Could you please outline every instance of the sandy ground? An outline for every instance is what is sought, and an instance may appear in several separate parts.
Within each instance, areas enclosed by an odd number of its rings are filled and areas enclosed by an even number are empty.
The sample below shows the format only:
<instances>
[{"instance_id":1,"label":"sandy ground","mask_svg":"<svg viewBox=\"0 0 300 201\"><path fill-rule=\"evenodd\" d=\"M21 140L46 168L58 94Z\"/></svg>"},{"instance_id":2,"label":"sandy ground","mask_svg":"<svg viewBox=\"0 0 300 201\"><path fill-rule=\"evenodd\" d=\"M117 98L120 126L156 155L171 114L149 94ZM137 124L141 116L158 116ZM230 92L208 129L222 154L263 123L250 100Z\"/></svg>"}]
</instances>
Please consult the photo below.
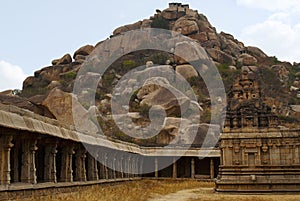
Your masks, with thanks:
<instances>
[{"instance_id":1,"label":"sandy ground","mask_svg":"<svg viewBox=\"0 0 300 201\"><path fill-rule=\"evenodd\" d=\"M153 195L152 198L148 199L148 201L190 201L188 200L199 198L199 194L204 191L213 191L213 189L211 188L195 188L197 189L193 189L183 190L173 193L165 195Z\"/></svg>"},{"instance_id":2,"label":"sandy ground","mask_svg":"<svg viewBox=\"0 0 300 201\"><path fill-rule=\"evenodd\" d=\"M272 195L262 195L256 194L248 195L246 194L242 195L234 194L236 195L224 194L214 194L213 188L194 188L196 189L183 190L173 193L165 195L156 195L152 194L151 199L148 199L148 201L190 201L194 200L201 201L207 200L205 201L279 201L277 200L284 201L298 201L300 200L300 196L299 194L291 195L287 194L283 195L284 194Z\"/></svg>"}]
</instances>

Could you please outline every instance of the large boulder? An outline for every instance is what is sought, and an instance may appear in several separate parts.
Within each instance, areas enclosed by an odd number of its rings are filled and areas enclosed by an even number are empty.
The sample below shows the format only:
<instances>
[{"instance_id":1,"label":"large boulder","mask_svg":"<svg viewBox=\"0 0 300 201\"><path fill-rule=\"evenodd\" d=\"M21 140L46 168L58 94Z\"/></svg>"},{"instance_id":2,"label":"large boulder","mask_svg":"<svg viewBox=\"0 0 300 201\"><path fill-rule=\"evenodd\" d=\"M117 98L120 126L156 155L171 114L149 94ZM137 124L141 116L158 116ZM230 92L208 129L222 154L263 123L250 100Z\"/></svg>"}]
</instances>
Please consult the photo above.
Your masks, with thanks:
<instances>
[{"instance_id":1,"label":"large boulder","mask_svg":"<svg viewBox=\"0 0 300 201\"><path fill-rule=\"evenodd\" d=\"M73 56L74 60L75 59L77 55L87 56L94 50L94 46L90 45L86 45L82 47L75 51L74 55Z\"/></svg>"},{"instance_id":2,"label":"large boulder","mask_svg":"<svg viewBox=\"0 0 300 201\"><path fill-rule=\"evenodd\" d=\"M140 29L142 24L142 21L138 21L140 22L136 22L136 23L123 26L122 26L118 28L113 31L113 35L118 35L125 32L137 29Z\"/></svg>"},{"instance_id":3,"label":"large boulder","mask_svg":"<svg viewBox=\"0 0 300 201\"><path fill-rule=\"evenodd\" d=\"M204 59L203 60L207 59L207 55L205 51L201 52L196 50L197 49L191 48L191 43L190 43L186 41L182 41L184 42L180 42L176 43L175 47L174 56L175 54L174 58L175 62L180 65L182 64L186 64L190 62L197 61L200 59Z\"/></svg>"},{"instance_id":4,"label":"large boulder","mask_svg":"<svg viewBox=\"0 0 300 201\"><path fill-rule=\"evenodd\" d=\"M218 63L231 65L235 65L236 62L235 61L233 57L222 51L214 48L208 48L210 49L206 49L208 53L213 60L218 62Z\"/></svg>"},{"instance_id":5,"label":"large boulder","mask_svg":"<svg viewBox=\"0 0 300 201\"><path fill-rule=\"evenodd\" d=\"M64 56L59 59L56 59L52 61L52 65L59 65L70 64L72 62L72 58L71 58L70 54L65 54Z\"/></svg>"},{"instance_id":6,"label":"large boulder","mask_svg":"<svg viewBox=\"0 0 300 201\"><path fill-rule=\"evenodd\" d=\"M149 106L158 105L162 106L168 115L180 115L182 110L184 113L188 108L190 104L190 99L184 95L180 97L176 97L168 90L172 87L171 84L168 88L159 86L154 84L150 84L152 85L147 85L140 90L137 95L140 100L141 105L145 104Z\"/></svg>"},{"instance_id":7,"label":"large boulder","mask_svg":"<svg viewBox=\"0 0 300 201\"><path fill-rule=\"evenodd\" d=\"M54 115L57 120L66 124L67 125L76 125L76 129L82 132L84 132L90 134L95 134L98 132L98 128L93 121L90 120L94 118L95 117L91 118L88 111L79 103L77 99L73 94L64 92L59 89L55 88L55 89L51 90L49 94L46 98L42 103L43 106L47 107L50 112ZM73 110L76 110L76 115L73 116Z\"/></svg>"},{"instance_id":8,"label":"large boulder","mask_svg":"<svg viewBox=\"0 0 300 201\"><path fill-rule=\"evenodd\" d=\"M167 117L164 121L163 127L159 133L156 137L156 143L159 144L167 145L170 144L181 144L182 142L182 135L184 135L184 133L182 132L184 128L190 125L191 123L189 120L180 118L171 117Z\"/></svg>"},{"instance_id":9,"label":"large boulder","mask_svg":"<svg viewBox=\"0 0 300 201\"><path fill-rule=\"evenodd\" d=\"M200 42L201 43L205 42L209 40L208 37L207 33L205 32L201 32L199 33L193 34L188 37L192 37L190 38L194 39Z\"/></svg>"},{"instance_id":10,"label":"large boulder","mask_svg":"<svg viewBox=\"0 0 300 201\"><path fill-rule=\"evenodd\" d=\"M55 118L55 117L48 109L48 108L43 106L38 103L40 101L35 101L34 99L36 98L32 97L31 100L30 100L26 98L20 97L16 95L8 95L0 94L0 103L7 105L13 105L17 107L29 110L37 114L51 118Z\"/></svg>"},{"instance_id":11,"label":"large boulder","mask_svg":"<svg viewBox=\"0 0 300 201\"><path fill-rule=\"evenodd\" d=\"M245 48L244 47L243 43L240 42L235 39L234 38L232 35L222 32L221 32L220 36L219 34L221 45L221 50L232 56L236 58L240 55L241 50Z\"/></svg>"},{"instance_id":12,"label":"large boulder","mask_svg":"<svg viewBox=\"0 0 300 201\"><path fill-rule=\"evenodd\" d=\"M248 54L244 53L240 55L238 59L238 62L243 65L246 66L255 66L257 63L257 59L254 57Z\"/></svg>"},{"instance_id":13,"label":"large boulder","mask_svg":"<svg viewBox=\"0 0 300 201\"><path fill-rule=\"evenodd\" d=\"M180 65L176 66L176 72L183 76L186 79L188 79L192 77L197 77L198 75L197 71L196 71L192 65Z\"/></svg>"},{"instance_id":14,"label":"large boulder","mask_svg":"<svg viewBox=\"0 0 300 201\"><path fill-rule=\"evenodd\" d=\"M201 20L197 20L197 24L200 32L214 32L213 28L209 22L207 21Z\"/></svg>"},{"instance_id":15,"label":"large boulder","mask_svg":"<svg viewBox=\"0 0 300 201\"><path fill-rule=\"evenodd\" d=\"M187 16L183 17L182 17L176 21L174 27L173 26L173 31L179 32L184 35L190 35L196 33L200 32L199 31L198 24L197 26L196 20L195 18Z\"/></svg>"},{"instance_id":16,"label":"large boulder","mask_svg":"<svg viewBox=\"0 0 300 201\"><path fill-rule=\"evenodd\" d=\"M259 59L263 59L268 57L262 50L256 47L249 46L247 47L246 48L247 53Z\"/></svg>"}]
</instances>

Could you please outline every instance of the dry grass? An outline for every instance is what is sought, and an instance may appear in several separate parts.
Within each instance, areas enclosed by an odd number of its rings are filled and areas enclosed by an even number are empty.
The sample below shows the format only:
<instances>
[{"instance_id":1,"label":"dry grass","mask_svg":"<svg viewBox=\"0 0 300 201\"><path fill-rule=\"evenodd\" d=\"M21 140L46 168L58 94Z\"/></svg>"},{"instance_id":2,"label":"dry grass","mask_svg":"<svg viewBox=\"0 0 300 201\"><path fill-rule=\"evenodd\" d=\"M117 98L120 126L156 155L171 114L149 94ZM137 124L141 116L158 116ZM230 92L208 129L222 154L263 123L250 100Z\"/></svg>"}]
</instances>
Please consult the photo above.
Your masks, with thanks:
<instances>
[{"instance_id":1,"label":"dry grass","mask_svg":"<svg viewBox=\"0 0 300 201\"><path fill-rule=\"evenodd\" d=\"M276 200L285 201L300 201L300 195L240 195L218 194L213 192L214 183L210 182L201 182L193 180L173 181L175 180L140 180L142 181L137 181L118 183L111 185L105 185L93 186L84 191L68 193L59 195L55 195L40 197L36 197L29 199L24 199L24 201L34 200L39 201L78 201L76 200L85 201L145 201L150 198L161 197L160 195L164 195L174 193L181 190L188 189L196 189L192 191L197 195L197 199L189 199L192 201L278 201Z\"/></svg>"},{"instance_id":2,"label":"dry grass","mask_svg":"<svg viewBox=\"0 0 300 201\"><path fill-rule=\"evenodd\" d=\"M36 197L29 199L24 199L24 201L29 201L33 200L38 201L78 201L76 200L85 201L134 201L145 201L153 195L163 195L175 192L184 189L198 188L200 186L213 187L213 183L205 182L200 182L193 180L176 181L172 180L143 180L139 181L135 181L119 183L111 185L107 185L93 186L87 190L83 191L50 196Z\"/></svg>"}]
</instances>

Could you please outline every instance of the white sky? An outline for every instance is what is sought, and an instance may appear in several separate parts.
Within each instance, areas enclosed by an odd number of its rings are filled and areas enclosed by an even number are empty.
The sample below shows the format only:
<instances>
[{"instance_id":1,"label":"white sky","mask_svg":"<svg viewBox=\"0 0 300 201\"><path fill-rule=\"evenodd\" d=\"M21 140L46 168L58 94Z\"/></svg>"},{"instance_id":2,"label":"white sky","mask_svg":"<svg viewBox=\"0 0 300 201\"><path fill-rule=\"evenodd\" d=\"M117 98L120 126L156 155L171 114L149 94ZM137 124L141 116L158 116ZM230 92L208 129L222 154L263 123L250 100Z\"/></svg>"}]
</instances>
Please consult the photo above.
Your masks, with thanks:
<instances>
[{"instance_id":1,"label":"white sky","mask_svg":"<svg viewBox=\"0 0 300 201\"><path fill-rule=\"evenodd\" d=\"M154 14L156 9L162 10L168 7L168 3L173 1L161 0L129 0L125 2L114 0L107 1L93 0L78 1L74 0L45 0L41 1L33 0L20 1L16 0L0 1L0 25L1 29L0 46L0 91L9 88L13 89L22 87L22 81L29 75L33 75L34 71L50 65L52 60L60 57L66 53L71 54L80 47L87 44L93 45L109 36L115 28L147 18ZM216 27L218 32L224 31L233 35L247 45L257 46L271 56L277 56L280 60L300 62L300 0L189 0L181 3L189 3L190 7L207 16L212 25Z\"/></svg>"}]
</instances>

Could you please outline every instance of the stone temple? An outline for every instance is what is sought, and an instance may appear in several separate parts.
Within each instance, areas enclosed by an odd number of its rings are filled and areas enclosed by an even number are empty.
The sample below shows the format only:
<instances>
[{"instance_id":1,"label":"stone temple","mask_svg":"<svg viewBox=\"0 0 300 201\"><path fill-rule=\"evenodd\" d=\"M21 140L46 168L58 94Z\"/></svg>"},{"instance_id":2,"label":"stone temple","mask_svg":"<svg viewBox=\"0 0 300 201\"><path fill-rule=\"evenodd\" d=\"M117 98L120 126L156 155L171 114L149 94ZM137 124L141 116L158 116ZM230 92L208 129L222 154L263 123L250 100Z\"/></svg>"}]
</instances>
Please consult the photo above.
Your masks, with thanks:
<instances>
[{"instance_id":1,"label":"stone temple","mask_svg":"<svg viewBox=\"0 0 300 201\"><path fill-rule=\"evenodd\" d=\"M252 74L248 74L248 71L244 70L241 76L236 79L228 95L228 101L226 118L222 134L220 138L220 146L221 154L218 179L217 177L215 190L218 192L287 192L300 191L300 157L299 152L300 144L299 131L293 130L281 129L278 125L278 119L272 112L271 108L264 103L258 83Z\"/></svg>"}]
</instances>

